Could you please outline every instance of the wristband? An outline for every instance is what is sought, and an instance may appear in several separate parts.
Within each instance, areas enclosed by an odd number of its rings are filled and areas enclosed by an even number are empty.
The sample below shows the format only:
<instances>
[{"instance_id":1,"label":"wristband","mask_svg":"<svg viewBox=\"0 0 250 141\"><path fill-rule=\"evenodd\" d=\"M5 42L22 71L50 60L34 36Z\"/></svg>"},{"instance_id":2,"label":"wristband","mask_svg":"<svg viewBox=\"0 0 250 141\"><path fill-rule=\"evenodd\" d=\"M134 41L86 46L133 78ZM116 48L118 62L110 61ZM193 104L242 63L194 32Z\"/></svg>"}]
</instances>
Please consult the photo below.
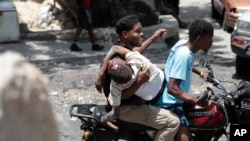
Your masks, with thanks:
<instances>
[{"instance_id":1,"label":"wristband","mask_svg":"<svg viewBox=\"0 0 250 141\"><path fill-rule=\"evenodd\" d=\"M200 73L200 77L203 77L203 73L204 74L202 70Z\"/></svg>"}]
</instances>

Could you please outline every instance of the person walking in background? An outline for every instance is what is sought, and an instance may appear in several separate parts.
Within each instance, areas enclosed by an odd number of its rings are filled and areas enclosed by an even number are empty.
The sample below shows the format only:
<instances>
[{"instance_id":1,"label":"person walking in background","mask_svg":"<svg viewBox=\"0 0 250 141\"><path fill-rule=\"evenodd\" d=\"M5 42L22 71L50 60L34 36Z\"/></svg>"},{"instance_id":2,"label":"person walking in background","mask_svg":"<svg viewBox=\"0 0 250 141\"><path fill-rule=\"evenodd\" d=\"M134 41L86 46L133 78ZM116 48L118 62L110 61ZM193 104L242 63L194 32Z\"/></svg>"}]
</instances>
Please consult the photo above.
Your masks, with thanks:
<instances>
[{"instance_id":1,"label":"person walking in background","mask_svg":"<svg viewBox=\"0 0 250 141\"><path fill-rule=\"evenodd\" d=\"M97 51L105 49L103 48L105 47L98 44L95 42L96 40L93 30L93 18L91 6L92 0L77 0L77 4L78 8L77 7L78 24L73 38L73 42L70 47L70 50L73 51L82 51L82 49L78 47L77 42L83 29L86 29L88 32L90 42L91 40L92 46L92 50L96 50Z\"/></svg>"},{"instance_id":2,"label":"person walking in background","mask_svg":"<svg viewBox=\"0 0 250 141\"><path fill-rule=\"evenodd\" d=\"M176 19L178 23L180 28L186 28L188 27L188 23L184 22L179 16L179 10L178 6L179 2L178 1L174 2L176 1L162 0L161 0L160 13L162 15L166 15L170 14Z\"/></svg>"},{"instance_id":3,"label":"person walking in background","mask_svg":"<svg viewBox=\"0 0 250 141\"><path fill-rule=\"evenodd\" d=\"M179 0L163 0L169 3L173 8L178 16L179 16Z\"/></svg>"}]
</instances>

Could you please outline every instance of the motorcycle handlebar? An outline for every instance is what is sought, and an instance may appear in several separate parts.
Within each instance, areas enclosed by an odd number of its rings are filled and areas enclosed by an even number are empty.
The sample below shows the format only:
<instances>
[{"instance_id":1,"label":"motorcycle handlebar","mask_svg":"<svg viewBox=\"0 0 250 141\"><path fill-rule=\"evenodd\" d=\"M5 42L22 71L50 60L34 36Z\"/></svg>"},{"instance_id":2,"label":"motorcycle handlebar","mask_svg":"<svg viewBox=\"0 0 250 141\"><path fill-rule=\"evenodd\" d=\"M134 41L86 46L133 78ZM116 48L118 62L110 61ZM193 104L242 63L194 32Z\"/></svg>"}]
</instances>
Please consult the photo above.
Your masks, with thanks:
<instances>
[{"instance_id":1,"label":"motorcycle handlebar","mask_svg":"<svg viewBox=\"0 0 250 141\"><path fill-rule=\"evenodd\" d=\"M207 76L207 81L213 84L214 86L222 88L225 92L229 93L230 91L217 79L213 76L214 75L209 73L208 78Z\"/></svg>"},{"instance_id":2,"label":"motorcycle handlebar","mask_svg":"<svg viewBox=\"0 0 250 141\"><path fill-rule=\"evenodd\" d=\"M210 64L207 60L203 59L201 59L199 63L200 65L201 66L202 66L208 69L210 73L209 74L207 78L207 81L213 84L214 86L219 87L225 91L225 92L230 93L230 92L219 80L215 78L213 74L213 70Z\"/></svg>"}]
</instances>

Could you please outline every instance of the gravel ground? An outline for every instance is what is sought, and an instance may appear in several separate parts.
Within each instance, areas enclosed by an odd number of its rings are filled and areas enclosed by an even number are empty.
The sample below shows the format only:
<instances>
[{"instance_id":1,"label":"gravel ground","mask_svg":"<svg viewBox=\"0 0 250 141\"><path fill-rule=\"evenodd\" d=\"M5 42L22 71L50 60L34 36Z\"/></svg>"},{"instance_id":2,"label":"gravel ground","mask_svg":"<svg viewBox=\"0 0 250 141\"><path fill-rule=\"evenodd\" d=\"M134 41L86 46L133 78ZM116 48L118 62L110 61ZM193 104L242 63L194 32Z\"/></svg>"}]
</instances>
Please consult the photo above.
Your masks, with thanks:
<instances>
[{"instance_id":1,"label":"gravel ground","mask_svg":"<svg viewBox=\"0 0 250 141\"><path fill-rule=\"evenodd\" d=\"M68 113L69 111L69 106L73 104L84 103L88 103L105 104L106 102L104 95L97 92L94 85L95 80L97 75L96 76L100 63L93 63L92 64L90 60L85 62L90 62L89 64L85 64L80 60L66 60L45 62L35 63L48 77L50 81L49 94L53 108L54 112L56 115L59 127L60 135L62 141L69 141L80 140L81 134L79 128L80 124L79 120L70 117ZM237 82L241 80L232 78L235 69L234 62L222 65L218 59L212 59L215 57L206 54L206 58L212 62L211 64L214 71L215 77L221 80L225 80L234 82L238 83ZM205 90L207 86L211 86L211 84L207 83L197 75L193 75L193 80L190 94L196 95L200 94ZM151 59L153 63L156 63L160 68L164 68L165 60L168 55L167 51L163 52L158 50L148 53L144 55ZM197 59L204 57L204 54L198 52ZM100 62L102 60L95 60L96 62ZM199 63L197 60L195 64Z\"/></svg>"},{"instance_id":2,"label":"gravel ground","mask_svg":"<svg viewBox=\"0 0 250 141\"><path fill-rule=\"evenodd\" d=\"M105 100L104 96L96 91L94 84L96 78L96 74L100 64L102 56L98 58L80 58L77 60L66 60L43 62L36 62L36 65L50 78L50 91L49 95L59 127L60 135L62 141L77 141L81 140L81 133L79 129L80 124L79 120L70 117L68 113L69 107L71 104L82 103L91 103L104 104ZM214 24L215 30L214 41L213 46L207 55L201 53L197 53L197 61L201 58L205 58L211 62L215 77L221 80L229 81L237 83L241 80L234 77L235 69L235 54L232 53L230 46L230 34L223 31L217 21L211 18L210 13L210 0L202 0L204 1L194 0L186 1L182 0L180 4L181 16L184 20L188 17L187 21L198 18L206 19ZM160 68L164 68L165 62L168 55L168 47L164 50L151 50L145 54L153 63L157 64ZM190 93L196 95L202 93L207 87L212 85L205 82L198 76L194 74ZM187 38L187 30L181 28L180 33L180 38ZM232 84L227 85L232 88ZM194 13L193 11L200 11Z\"/></svg>"}]
</instances>

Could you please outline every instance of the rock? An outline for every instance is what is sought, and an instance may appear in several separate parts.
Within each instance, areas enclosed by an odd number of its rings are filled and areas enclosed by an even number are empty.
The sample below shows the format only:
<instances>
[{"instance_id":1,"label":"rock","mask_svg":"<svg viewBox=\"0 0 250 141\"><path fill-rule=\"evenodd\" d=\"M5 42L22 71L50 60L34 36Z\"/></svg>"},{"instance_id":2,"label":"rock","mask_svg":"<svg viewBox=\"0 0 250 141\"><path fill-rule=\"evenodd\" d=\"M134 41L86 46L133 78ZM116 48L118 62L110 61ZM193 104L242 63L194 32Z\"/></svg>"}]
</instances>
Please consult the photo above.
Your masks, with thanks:
<instances>
[{"instance_id":1,"label":"rock","mask_svg":"<svg viewBox=\"0 0 250 141\"><path fill-rule=\"evenodd\" d=\"M156 10L155 4L155 0L140 0L144 2L154 11ZM157 1L158 1L159 0L157 0Z\"/></svg>"},{"instance_id":2,"label":"rock","mask_svg":"<svg viewBox=\"0 0 250 141\"><path fill-rule=\"evenodd\" d=\"M24 58L20 55L16 53L11 52L7 52L0 55L0 74L2 78L0 80L0 140L3 141L59 141L59 132L55 121L50 102L48 98L48 81L46 77L34 66L29 63L24 61Z\"/></svg>"},{"instance_id":3,"label":"rock","mask_svg":"<svg viewBox=\"0 0 250 141\"><path fill-rule=\"evenodd\" d=\"M147 38L153 34L157 29L162 28L166 29L168 33L166 39L166 43L170 43L168 44L171 45L175 43L179 38L179 29L177 20L172 16L170 15L161 15L163 16L159 16L160 23L151 26L143 27L144 35L145 33L145 38ZM71 29L73 30L64 30L54 31L34 32L30 32L25 34L21 34L21 38L23 39L34 40L56 40L71 41L73 37L75 30L76 29ZM97 41L116 42L119 38L116 32L114 27L109 27L107 28L94 28L94 33L96 37ZM88 41L89 39L88 34L86 30L82 30L79 41Z\"/></svg>"},{"instance_id":4,"label":"rock","mask_svg":"<svg viewBox=\"0 0 250 141\"><path fill-rule=\"evenodd\" d=\"M52 4L47 4L46 6L42 7L41 8L38 14L37 19L37 26L41 28L47 28L50 23L51 23L54 18L55 20L55 15L54 17L52 10L53 12L53 8Z\"/></svg>"},{"instance_id":5,"label":"rock","mask_svg":"<svg viewBox=\"0 0 250 141\"><path fill-rule=\"evenodd\" d=\"M152 7L152 0L149 1L150 5L146 3L145 4L145 0L126 0L121 1L115 0L94 0L92 4L93 19L94 27L100 28L101 27L107 27L109 26L114 27L116 23L120 18L129 14L136 14L138 15L143 26L148 26L153 25L158 23L158 17L155 12L151 7ZM76 13L76 1L75 3L71 0L64 0L70 8L70 9Z\"/></svg>"}]
</instances>

